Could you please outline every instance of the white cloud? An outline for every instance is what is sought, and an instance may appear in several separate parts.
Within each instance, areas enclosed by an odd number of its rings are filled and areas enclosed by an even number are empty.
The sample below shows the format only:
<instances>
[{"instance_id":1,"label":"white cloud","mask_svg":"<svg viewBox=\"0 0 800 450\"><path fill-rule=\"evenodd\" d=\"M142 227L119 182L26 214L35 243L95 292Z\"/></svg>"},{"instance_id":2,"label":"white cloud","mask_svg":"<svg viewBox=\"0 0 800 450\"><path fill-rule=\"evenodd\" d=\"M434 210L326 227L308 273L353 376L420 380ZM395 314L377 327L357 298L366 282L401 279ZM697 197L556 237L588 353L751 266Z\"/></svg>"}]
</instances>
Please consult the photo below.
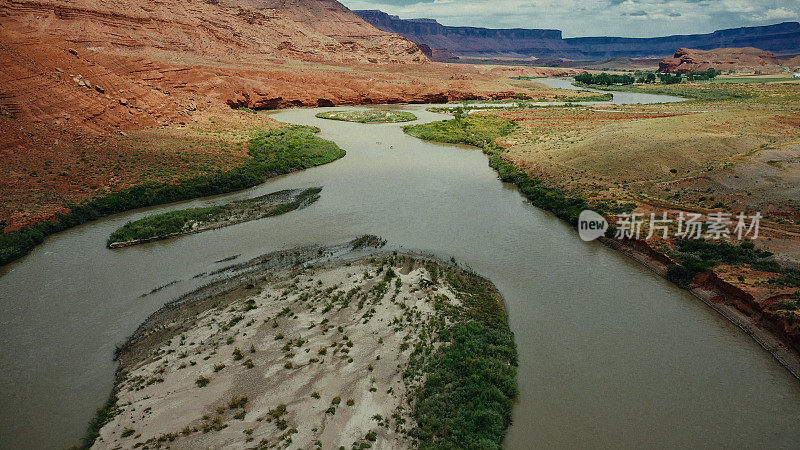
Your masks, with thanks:
<instances>
[{"instance_id":1,"label":"white cloud","mask_svg":"<svg viewBox=\"0 0 800 450\"><path fill-rule=\"evenodd\" d=\"M799 15L797 11L790 10L784 7L778 7L780 8L769 9L761 16L756 20L762 20L766 21L798 18Z\"/></svg>"},{"instance_id":2,"label":"white cloud","mask_svg":"<svg viewBox=\"0 0 800 450\"><path fill-rule=\"evenodd\" d=\"M793 0L601 0L594 1L562 0L411 0L339 0L352 9L376 9L405 18L435 18L445 25L499 28L542 28L562 30L565 37L610 35L637 37L711 32L717 29L771 23L794 19L800 16L800 2Z\"/></svg>"}]
</instances>

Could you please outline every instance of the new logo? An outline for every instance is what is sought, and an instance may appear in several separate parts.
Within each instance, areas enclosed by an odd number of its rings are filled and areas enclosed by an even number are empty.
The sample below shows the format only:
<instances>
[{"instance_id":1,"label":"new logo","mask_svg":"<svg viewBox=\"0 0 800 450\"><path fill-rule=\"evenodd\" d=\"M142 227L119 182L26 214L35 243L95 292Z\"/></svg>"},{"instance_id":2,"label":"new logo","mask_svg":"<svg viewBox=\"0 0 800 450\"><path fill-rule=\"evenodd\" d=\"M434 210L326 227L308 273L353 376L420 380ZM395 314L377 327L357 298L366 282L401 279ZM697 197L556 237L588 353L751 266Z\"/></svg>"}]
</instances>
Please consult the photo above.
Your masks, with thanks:
<instances>
[{"instance_id":1,"label":"new logo","mask_svg":"<svg viewBox=\"0 0 800 450\"><path fill-rule=\"evenodd\" d=\"M583 210L580 214L578 220L578 232L581 239L585 241L592 241L604 235L608 227L608 223L604 217L597 213L591 210Z\"/></svg>"}]
</instances>

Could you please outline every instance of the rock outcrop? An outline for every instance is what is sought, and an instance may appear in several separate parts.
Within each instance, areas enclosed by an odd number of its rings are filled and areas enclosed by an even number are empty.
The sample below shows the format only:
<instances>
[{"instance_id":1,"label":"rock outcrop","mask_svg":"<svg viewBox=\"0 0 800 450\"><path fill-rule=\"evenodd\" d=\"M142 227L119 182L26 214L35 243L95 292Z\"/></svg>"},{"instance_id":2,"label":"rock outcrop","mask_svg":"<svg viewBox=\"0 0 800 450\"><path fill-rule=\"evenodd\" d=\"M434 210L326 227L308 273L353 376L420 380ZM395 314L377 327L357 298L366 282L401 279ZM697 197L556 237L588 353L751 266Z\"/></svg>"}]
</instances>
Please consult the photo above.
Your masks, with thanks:
<instances>
[{"instance_id":1,"label":"rock outcrop","mask_svg":"<svg viewBox=\"0 0 800 450\"><path fill-rule=\"evenodd\" d=\"M780 61L773 53L750 47L745 48L722 48L705 51L704 50L681 48L671 57L663 59L659 65L659 71L673 73L684 73L694 71L703 71L712 68L725 72L729 71L751 73L776 73L784 71Z\"/></svg>"}]
</instances>

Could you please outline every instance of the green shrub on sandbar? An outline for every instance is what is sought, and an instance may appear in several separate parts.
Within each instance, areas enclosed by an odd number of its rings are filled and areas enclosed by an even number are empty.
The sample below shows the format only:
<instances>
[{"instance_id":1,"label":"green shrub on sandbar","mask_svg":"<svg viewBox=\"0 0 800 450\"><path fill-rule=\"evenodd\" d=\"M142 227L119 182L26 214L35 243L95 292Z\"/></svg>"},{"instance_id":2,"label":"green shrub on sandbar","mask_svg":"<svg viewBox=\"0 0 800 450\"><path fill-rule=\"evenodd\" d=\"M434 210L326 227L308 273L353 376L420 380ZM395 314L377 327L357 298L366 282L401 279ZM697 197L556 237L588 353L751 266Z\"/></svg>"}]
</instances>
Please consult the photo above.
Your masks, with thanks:
<instances>
[{"instance_id":1,"label":"green shrub on sandbar","mask_svg":"<svg viewBox=\"0 0 800 450\"><path fill-rule=\"evenodd\" d=\"M422 449L463 448L499 449L511 420L512 404L518 393L516 381L517 367L517 353L513 335L509 328L502 300L489 282L472 273L449 268L443 273L464 307L452 311L454 324L443 329L439 337L441 344L423 369L424 381L413 397L413 413L416 423L412 433Z\"/></svg>"},{"instance_id":2,"label":"green shrub on sandbar","mask_svg":"<svg viewBox=\"0 0 800 450\"><path fill-rule=\"evenodd\" d=\"M437 142L467 144L487 149L492 140L507 135L516 130L517 126L514 122L493 116L469 116L471 117L429 123L417 125L410 125L403 128L406 133L421 139Z\"/></svg>"},{"instance_id":3,"label":"green shrub on sandbar","mask_svg":"<svg viewBox=\"0 0 800 450\"><path fill-rule=\"evenodd\" d=\"M80 205L71 206L70 211L53 220L47 221L9 233L0 233L0 265L8 263L25 255L48 235L109 215L133 209L231 192L255 186L272 177L330 162L343 157L346 152L334 143L314 136L320 130L314 127L296 125L262 132L249 141L249 157L244 164L229 170L186 178L174 183L147 183L102 196Z\"/></svg>"},{"instance_id":4,"label":"green shrub on sandbar","mask_svg":"<svg viewBox=\"0 0 800 450\"><path fill-rule=\"evenodd\" d=\"M155 238L164 238L190 231L195 224L199 224L222 221L241 213L243 207L259 208L261 199L284 193L286 191L282 191L253 199L234 202L220 206L185 209L145 217L135 221L127 223L112 233L108 241L109 246L114 243L151 240ZM317 200L322 188L309 188L298 194L293 201L280 204L262 213L253 215L251 219L234 220L231 224L253 219L279 215L292 211Z\"/></svg>"},{"instance_id":5,"label":"green shrub on sandbar","mask_svg":"<svg viewBox=\"0 0 800 450\"><path fill-rule=\"evenodd\" d=\"M358 110L356 111L329 111L316 114L316 118L363 123L390 123L405 122L417 120L417 116L410 112L391 110Z\"/></svg>"},{"instance_id":6,"label":"green shrub on sandbar","mask_svg":"<svg viewBox=\"0 0 800 450\"><path fill-rule=\"evenodd\" d=\"M196 208L176 211L172 211L161 214L146 217L133 222L129 222L111 234L108 243L125 242L166 236L183 231L193 223L213 221L225 213L226 208L216 207Z\"/></svg>"}]
</instances>

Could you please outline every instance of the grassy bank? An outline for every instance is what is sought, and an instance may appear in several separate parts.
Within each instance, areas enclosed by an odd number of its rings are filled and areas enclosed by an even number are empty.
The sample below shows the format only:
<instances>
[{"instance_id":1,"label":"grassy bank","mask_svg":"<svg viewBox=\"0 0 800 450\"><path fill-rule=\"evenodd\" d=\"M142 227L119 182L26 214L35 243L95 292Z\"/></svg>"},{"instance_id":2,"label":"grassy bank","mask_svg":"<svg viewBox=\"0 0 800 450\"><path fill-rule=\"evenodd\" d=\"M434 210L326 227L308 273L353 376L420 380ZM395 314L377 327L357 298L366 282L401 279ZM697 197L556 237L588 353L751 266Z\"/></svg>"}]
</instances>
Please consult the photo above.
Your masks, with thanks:
<instances>
[{"instance_id":1,"label":"grassy bank","mask_svg":"<svg viewBox=\"0 0 800 450\"><path fill-rule=\"evenodd\" d=\"M551 212L575 226L580 212L585 209L591 209L607 217L612 217L621 212L631 212L637 205L610 200L587 199L581 195L579 190L569 191L545 185L542 181L526 173L504 158L507 151L492 140L514 132L514 123L499 117L477 116L467 118L406 127L405 132L424 139L440 142L471 144L482 148L489 157L490 166L496 170L503 181L514 183L523 194L536 206ZM719 266L724 271L734 270L740 283L747 281L747 277L755 277L748 284L780 289L800 288L800 271L783 267L769 258L772 254L768 251L755 248L753 242L747 240L739 243L711 240L676 240L673 247L665 246L661 250L679 264L668 267L666 278L681 287L689 287L695 275ZM768 316L780 326L780 320L785 320L794 330L796 322L794 303L779 303L777 312L773 311L775 307L765 306ZM614 236L616 230L612 224L607 232L606 236ZM794 339L792 332L787 333Z\"/></svg>"},{"instance_id":2,"label":"grassy bank","mask_svg":"<svg viewBox=\"0 0 800 450\"><path fill-rule=\"evenodd\" d=\"M359 111L335 111L323 112L316 114L316 117L325 119L343 121L362 123L390 123L407 122L417 120L417 118L413 113L401 111L389 110L361 110Z\"/></svg>"},{"instance_id":3,"label":"grassy bank","mask_svg":"<svg viewBox=\"0 0 800 450\"><path fill-rule=\"evenodd\" d=\"M436 142L471 145L482 148L489 153L493 153L497 150L492 140L505 136L516 130L517 125L511 121L491 116L475 116L473 117L456 119L445 121L432 122L424 124L407 126L403 128L406 133L421 139Z\"/></svg>"},{"instance_id":4,"label":"grassy bank","mask_svg":"<svg viewBox=\"0 0 800 450\"><path fill-rule=\"evenodd\" d=\"M291 191L282 191L253 199L239 201L220 206L187 209L168 212L150 216L128 223L111 234L107 244L111 246L118 243L136 243L171 237L192 232L196 232L282 214L292 211L317 200L322 188L309 188L295 195L291 195Z\"/></svg>"},{"instance_id":5,"label":"grassy bank","mask_svg":"<svg viewBox=\"0 0 800 450\"><path fill-rule=\"evenodd\" d=\"M590 207L587 201L576 194L545 185L542 181L518 169L512 164L502 158L503 149L493 141L498 138L508 135L517 129L517 125L512 121L492 116L475 116L471 117L404 127L404 131L413 136L429 141L472 145L481 148L489 157L489 165L497 171L502 181L512 183L536 206L551 212L574 225L581 211ZM596 206L592 208L602 213L602 209Z\"/></svg>"},{"instance_id":6,"label":"grassy bank","mask_svg":"<svg viewBox=\"0 0 800 450\"><path fill-rule=\"evenodd\" d=\"M51 234L109 215L138 208L236 191L258 185L272 177L330 162L344 156L346 152L333 143L314 136L320 129L306 126L289 126L283 128L261 132L249 141L249 157L244 164L233 169L185 179L175 183L149 183L129 188L94 199L81 205L74 205L69 212L54 219L12 232L0 234L0 266L23 256Z\"/></svg>"}]
</instances>

